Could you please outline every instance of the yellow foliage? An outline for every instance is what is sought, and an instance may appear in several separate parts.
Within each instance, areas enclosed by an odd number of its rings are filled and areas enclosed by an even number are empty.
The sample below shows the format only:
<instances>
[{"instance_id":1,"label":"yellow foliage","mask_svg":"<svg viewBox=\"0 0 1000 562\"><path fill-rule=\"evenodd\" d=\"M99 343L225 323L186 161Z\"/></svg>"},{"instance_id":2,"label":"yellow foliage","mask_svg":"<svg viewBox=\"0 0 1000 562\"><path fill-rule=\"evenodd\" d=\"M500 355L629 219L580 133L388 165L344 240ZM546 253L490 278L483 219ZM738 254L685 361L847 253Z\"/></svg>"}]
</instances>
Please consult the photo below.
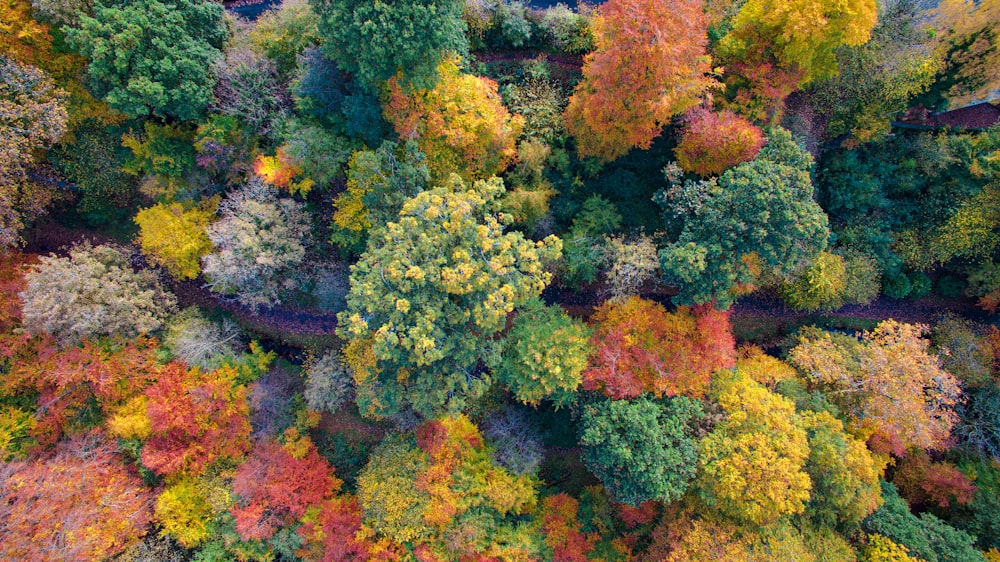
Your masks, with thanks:
<instances>
[{"instance_id":1,"label":"yellow foliage","mask_svg":"<svg viewBox=\"0 0 1000 562\"><path fill-rule=\"evenodd\" d=\"M186 548L193 548L209 536L209 525L213 516L213 511L208 499L204 483L195 478L185 478L166 488L156 500L155 515L163 529L162 533L173 537Z\"/></svg>"},{"instance_id":2,"label":"yellow foliage","mask_svg":"<svg viewBox=\"0 0 1000 562\"><path fill-rule=\"evenodd\" d=\"M793 367L778 359L764 353L762 349L756 346L745 346L738 349L739 357L736 366L737 372L771 389L784 380L789 380L797 377L797 372Z\"/></svg>"},{"instance_id":3,"label":"yellow foliage","mask_svg":"<svg viewBox=\"0 0 1000 562\"><path fill-rule=\"evenodd\" d=\"M106 424L108 431L114 435L123 439L136 439L143 440L147 438L152 430L146 411L147 399L145 395L141 394L131 398L124 404L108 419Z\"/></svg>"},{"instance_id":4,"label":"yellow foliage","mask_svg":"<svg viewBox=\"0 0 1000 562\"><path fill-rule=\"evenodd\" d=\"M205 232L214 214L208 209L186 209L179 203L173 203L168 205L160 204L140 211L133 220L140 227L139 242L143 250L153 262L165 268L170 274L179 279L194 279L200 272L200 259L212 251L212 244Z\"/></svg>"},{"instance_id":5,"label":"yellow foliage","mask_svg":"<svg viewBox=\"0 0 1000 562\"><path fill-rule=\"evenodd\" d=\"M908 549L881 535L875 534L868 534L868 543L862 553L861 562L911 562L917 559L908 555Z\"/></svg>"},{"instance_id":6,"label":"yellow foliage","mask_svg":"<svg viewBox=\"0 0 1000 562\"><path fill-rule=\"evenodd\" d=\"M36 426L37 422L30 412L23 411L13 406L5 406L0 409L0 461L4 461L11 457L16 456L21 452L13 445L16 439L27 436L30 431Z\"/></svg>"}]
</instances>

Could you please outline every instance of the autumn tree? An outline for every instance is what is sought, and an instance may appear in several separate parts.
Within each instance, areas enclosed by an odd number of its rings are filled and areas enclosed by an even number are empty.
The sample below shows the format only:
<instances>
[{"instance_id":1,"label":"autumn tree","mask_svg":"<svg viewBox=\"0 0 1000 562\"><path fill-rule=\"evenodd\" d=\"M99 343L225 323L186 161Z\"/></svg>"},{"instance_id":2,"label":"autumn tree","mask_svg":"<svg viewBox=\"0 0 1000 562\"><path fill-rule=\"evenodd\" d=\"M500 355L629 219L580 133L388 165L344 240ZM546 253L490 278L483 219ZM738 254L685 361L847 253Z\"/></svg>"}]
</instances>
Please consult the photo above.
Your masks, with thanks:
<instances>
[{"instance_id":1,"label":"autumn tree","mask_svg":"<svg viewBox=\"0 0 1000 562\"><path fill-rule=\"evenodd\" d=\"M212 500L229 495L229 491L219 486L213 486L213 482L198 477L183 477L165 487L156 500L154 511L156 521L163 529L162 534L175 538L184 548L194 548L206 540L211 534L211 524L216 515ZM218 502L219 508L223 507L224 502Z\"/></svg>"},{"instance_id":2,"label":"autumn tree","mask_svg":"<svg viewBox=\"0 0 1000 562\"><path fill-rule=\"evenodd\" d=\"M150 257L152 262L165 268L170 274L178 279L193 279L201 272L200 259L213 249L206 233L206 229L213 215L208 210L195 208L186 209L179 203L161 204L139 211L134 220L140 229L138 241L144 253Z\"/></svg>"},{"instance_id":3,"label":"autumn tree","mask_svg":"<svg viewBox=\"0 0 1000 562\"><path fill-rule=\"evenodd\" d=\"M312 10L308 0L287 0L263 13L256 21L249 33L249 40L254 47L266 54L268 58L274 61L281 76L286 76L294 72L297 66L297 58L308 48L313 47L319 43L318 25L316 13Z\"/></svg>"},{"instance_id":4,"label":"autumn tree","mask_svg":"<svg viewBox=\"0 0 1000 562\"><path fill-rule=\"evenodd\" d=\"M782 298L794 309L799 310L814 311L822 309L827 310L835 310L843 304L842 296L847 288L847 272L844 257L824 251L817 254L810 264L792 276L790 280L782 283L780 289Z\"/></svg>"},{"instance_id":5,"label":"autumn tree","mask_svg":"<svg viewBox=\"0 0 1000 562\"><path fill-rule=\"evenodd\" d=\"M768 97L768 88L772 89L773 102L780 106L785 96L797 87L818 79L824 79L834 75L837 69L836 49L843 45L854 46L866 43L877 20L877 6L875 0L840 0L833 2L814 0L795 0L775 7L765 0L749 0L741 6L738 13L729 23L729 30L717 46L717 50L736 80L730 80L731 84L745 87L752 99ZM752 110L746 111L758 120L766 120L768 112L759 112ZM745 100L752 107L764 100Z\"/></svg>"},{"instance_id":6,"label":"autumn tree","mask_svg":"<svg viewBox=\"0 0 1000 562\"><path fill-rule=\"evenodd\" d=\"M333 496L339 489L341 481L333 475L332 469L306 436L283 444L270 441L260 441L236 472L233 483L233 490L239 499L232 509L236 522L236 529L243 540L265 540L271 537L279 527L287 526L306 515L308 509L318 507L324 499Z\"/></svg>"},{"instance_id":7,"label":"autumn tree","mask_svg":"<svg viewBox=\"0 0 1000 562\"><path fill-rule=\"evenodd\" d=\"M458 411L484 392L491 382L480 362L493 342L493 336L505 326L507 314L541 292L552 276L543 269L545 263L558 257L562 243L554 236L535 243L527 240L519 233L505 233L495 212L504 184L498 179L477 182L469 189L454 175L447 185L422 192L403 204L397 220L372 234L366 251L352 269L347 311L340 313L338 333L349 340L348 351L360 352L367 347L369 360L352 362L361 411L372 416L384 416L398 411L408 404L424 416L443 411Z\"/></svg>"},{"instance_id":8,"label":"autumn tree","mask_svg":"<svg viewBox=\"0 0 1000 562\"><path fill-rule=\"evenodd\" d=\"M38 150L46 148L58 141L65 131L68 115L65 107L66 93L55 86L51 78L42 70L0 55L0 247L7 247L19 241L21 229L29 222L40 215L51 198L51 194L29 179L28 171Z\"/></svg>"},{"instance_id":9,"label":"autumn tree","mask_svg":"<svg viewBox=\"0 0 1000 562\"><path fill-rule=\"evenodd\" d=\"M582 525L578 518L579 502L565 493L561 493L545 498L542 503L539 516L546 545L552 550L552 559L562 562L585 562L594 548L595 536L582 532Z\"/></svg>"},{"instance_id":10,"label":"autumn tree","mask_svg":"<svg viewBox=\"0 0 1000 562\"><path fill-rule=\"evenodd\" d=\"M599 401L583 407L579 429L579 442L583 449L583 458L590 470L595 473L615 500L635 506L651 499L669 503L682 496L695 475L697 451L693 428L703 415L700 402L681 397L658 401L641 397L635 400Z\"/></svg>"},{"instance_id":11,"label":"autumn tree","mask_svg":"<svg viewBox=\"0 0 1000 562\"><path fill-rule=\"evenodd\" d=\"M728 110L713 112L705 108L697 108L687 114L680 142L674 150L678 165L686 171L695 173L703 177L720 175L730 168L753 159L764 144L765 140L761 130L745 119Z\"/></svg>"},{"instance_id":12,"label":"autumn tree","mask_svg":"<svg viewBox=\"0 0 1000 562\"><path fill-rule=\"evenodd\" d=\"M326 499L317 510L310 510L303 519L303 523L296 531L305 541L305 545L296 553L304 560L318 560L324 562L348 562L365 558L370 554L374 554L377 550L362 530L363 513L356 496L339 495ZM386 549L381 549L384 554Z\"/></svg>"},{"instance_id":13,"label":"autumn tree","mask_svg":"<svg viewBox=\"0 0 1000 562\"><path fill-rule=\"evenodd\" d=\"M529 476L517 476L494 464L476 427L464 415L430 420L417 429L416 435L389 436L374 452L358 479L358 497L363 508L365 523L380 536L401 544L407 543L445 560L478 555L503 559L525 559L534 554L524 536L527 530L517 524L516 519L531 512L536 504L536 480ZM498 540L500 536L510 537L505 541Z\"/></svg>"},{"instance_id":14,"label":"autumn tree","mask_svg":"<svg viewBox=\"0 0 1000 562\"><path fill-rule=\"evenodd\" d=\"M285 198L279 198L277 192L255 176L243 187L230 193L218 208L222 219L208 226L207 236L215 247L213 252L202 258L202 269L213 291L236 296L240 302L254 307L280 302L282 276L303 261L309 232L309 222L301 203Z\"/></svg>"},{"instance_id":15,"label":"autumn tree","mask_svg":"<svg viewBox=\"0 0 1000 562\"><path fill-rule=\"evenodd\" d=\"M947 0L940 3L935 11L934 26L938 32L935 43L936 49L945 61L941 86L948 87L944 93L954 106L960 106L990 96L1000 85L1000 2L989 0L974 2L970 0Z\"/></svg>"},{"instance_id":16,"label":"autumn tree","mask_svg":"<svg viewBox=\"0 0 1000 562\"><path fill-rule=\"evenodd\" d=\"M728 314L708 307L691 308L682 306L670 314L658 303L634 297L621 302L605 302L591 318L595 326L589 367L583 374L583 389L600 391L612 399L635 398L645 393L661 396L685 395L692 397L700 397L707 393L710 375L717 369L731 368L735 360L735 344L729 327Z\"/></svg>"},{"instance_id":17,"label":"autumn tree","mask_svg":"<svg viewBox=\"0 0 1000 562\"><path fill-rule=\"evenodd\" d=\"M153 116L183 120L193 120L202 116L212 100L212 65L221 55L220 49L228 34L223 18L223 6L206 0L142 0L135 2L97 1L94 5L94 17L81 15L79 27L68 30L67 39L81 54L90 60L88 71L94 91L112 107L132 117ZM170 37L170 42L158 41L158 37Z\"/></svg>"},{"instance_id":18,"label":"autumn tree","mask_svg":"<svg viewBox=\"0 0 1000 562\"><path fill-rule=\"evenodd\" d=\"M681 284L677 302L705 304L714 300L719 307L728 308L740 290L757 282L760 274L766 271L780 278L795 270L826 248L829 236L828 218L813 198L813 188L810 176L813 158L795 142L788 131L778 128L770 131L767 144L753 160L730 169L716 180L680 183L675 180L668 189L657 194L657 199L683 223L683 229L677 240L662 248L660 256L665 277Z\"/></svg>"},{"instance_id":19,"label":"autumn tree","mask_svg":"<svg viewBox=\"0 0 1000 562\"><path fill-rule=\"evenodd\" d=\"M550 399L559 404L564 404L571 400L581 380L581 374L586 367L590 341L590 331L583 323L568 316L561 308L546 306L540 301L532 299L517 315L511 328L506 335L501 363L495 368L498 380L509 387L517 399L527 404L536 405L543 399Z\"/></svg>"},{"instance_id":20,"label":"autumn tree","mask_svg":"<svg viewBox=\"0 0 1000 562\"><path fill-rule=\"evenodd\" d=\"M96 246L82 245L70 250L69 256L64 258L53 256L43 256L27 275L27 286L20 296L23 302L23 321L25 329L34 334L46 332L68 344L77 343L85 338L100 335L119 335L128 337L151 332L159 327L175 303L175 297L160 286L155 274L150 270L134 271L127 255L120 249L110 246Z\"/></svg>"},{"instance_id":21,"label":"autumn tree","mask_svg":"<svg viewBox=\"0 0 1000 562\"><path fill-rule=\"evenodd\" d=\"M828 396L849 415L855 427L880 434L888 438L897 454L909 447L925 449L940 447L946 442L957 419L953 408L961 399L961 390L957 381L940 367L940 360L928 351L930 342L922 337L927 327L888 321L881 322L873 331L863 333L860 339L845 335L815 330L806 331L800 335L799 344L789 352L789 360L817 386L829 391Z\"/></svg>"},{"instance_id":22,"label":"autumn tree","mask_svg":"<svg viewBox=\"0 0 1000 562\"><path fill-rule=\"evenodd\" d=\"M248 46L236 44L227 49L222 57L216 59L212 70L216 80L214 92L213 112L235 117L243 121L250 132L260 135L267 135L272 133L274 122L283 119L290 109L291 100L287 90L279 80L278 70L274 62L265 55Z\"/></svg>"},{"instance_id":23,"label":"autumn tree","mask_svg":"<svg viewBox=\"0 0 1000 562\"><path fill-rule=\"evenodd\" d=\"M310 0L314 11L319 17L319 33L323 41L323 51L344 70L352 74L368 89L374 91L390 78L401 72L405 85L421 89L432 88L437 79L438 66L442 59L452 53L464 54L469 50L461 15L464 2L460 0L420 0L409 2L383 2L373 3L362 0Z\"/></svg>"},{"instance_id":24,"label":"autumn tree","mask_svg":"<svg viewBox=\"0 0 1000 562\"><path fill-rule=\"evenodd\" d=\"M169 351L173 358L193 367L211 370L229 362L235 362L242 344L239 331L235 323L229 320L215 322L204 317L197 307L190 307L173 316L167 323L162 338L163 346Z\"/></svg>"},{"instance_id":25,"label":"autumn tree","mask_svg":"<svg viewBox=\"0 0 1000 562\"><path fill-rule=\"evenodd\" d=\"M503 104L494 81L461 72L456 59L448 59L441 62L437 69L439 79L432 89L409 92L395 79L389 81L389 99L384 108L384 117L392 123L401 139L416 140L420 149L427 156L427 165L435 182L445 181L450 173L457 173L467 181L485 179L504 171L516 156L516 141L522 131L523 119L518 116L511 116Z\"/></svg>"},{"instance_id":26,"label":"autumn tree","mask_svg":"<svg viewBox=\"0 0 1000 562\"><path fill-rule=\"evenodd\" d=\"M945 461L934 462L925 451L914 451L899 461L893 474L892 481L909 505L916 509L934 507L946 509L968 504L972 501L977 490L971 479L961 472L953 463Z\"/></svg>"},{"instance_id":27,"label":"autumn tree","mask_svg":"<svg viewBox=\"0 0 1000 562\"><path fill-rule=\"evenodd\" d=\"M656 246L651 237L643 234L630 239L617 236L607 237L604 251L607 268L605 275L607 284L612 298L619 299L637 295L644 284L656 278L656 273L660 266Z\"/></svg>"},{"instance_id":28,"label":"autumn tree","mask_svg":"<svg viewBox=\"0 0 1000 562\"><path fill-rule=\"evenodd\" d=\"M707 505L732 518L758 525L774 521L783 515L801 513L805 510L813 484L805 468L810 453L807 433L800 426L793 403L736 372L732 375L720 376L713 382L713 396L728 415L698 446L698 473L695 484L699 496Z\"/></svg>"},{"instance_id":29,"label":"autumn tree","mask_svg":"<svg viewBox=\"0 0 1000 562\"><path fill-rule=\"evenodd\" d=\"M3 539L0 543L0 557L11 560L102 560L121 551L144 535L151 516L151 498L140 479L123 465L123 459L101 433L93 432L62 443L50 458L5 464L0 469L0 523Z\"/></svg>"},{"instance_id":30,"label":"autumn tree","mask_svg":"<svg viewBox=\"0 0 1000 562\"><path fill-rule=\"evenodd\" d=\"M715 84L707 75L711 68L707 53L706 21L700 0L686 0L665 5L653 0L612 0L601 5L591 23L597 45L596 50L585 57L582 82L577 86L564 115L567 132L574 136L580 156L592 156L606 162L616 159L635 147L648 148L669 119L696 104L701 96Z\"/></svg>"},{"instance_id":31,"label":"autumn tree","mask_svg":"<svg viewBox=\"0 0 1000 562\"><path fill-rule=\"evenodd\" d=\"M309 361L304 367L306 378L306 385L303 396L310 409L317 411L335 413L345 403L353 397L353 387L354 381L351 371L341 358L339 352L330 352L320 357Z\"/></svg>"},{"instance_id":32,"label":"autumn tree","mask_svg":"<svg viewBox=\"0 0 1000 562\"><path fill-rule=\"evenodd\" d=\"M210 372L195 368L189 369L179 363L172 363L164 368L156 382L145 391L145 407L137 413L139 418L148 420L148 431L142 451L142 464L161 475L184 473L194 475L202 474L218 458L240 458L249 448L250 426L246 387L238 383L239 371L229 365Z\"/></svg>"}]
</instances>

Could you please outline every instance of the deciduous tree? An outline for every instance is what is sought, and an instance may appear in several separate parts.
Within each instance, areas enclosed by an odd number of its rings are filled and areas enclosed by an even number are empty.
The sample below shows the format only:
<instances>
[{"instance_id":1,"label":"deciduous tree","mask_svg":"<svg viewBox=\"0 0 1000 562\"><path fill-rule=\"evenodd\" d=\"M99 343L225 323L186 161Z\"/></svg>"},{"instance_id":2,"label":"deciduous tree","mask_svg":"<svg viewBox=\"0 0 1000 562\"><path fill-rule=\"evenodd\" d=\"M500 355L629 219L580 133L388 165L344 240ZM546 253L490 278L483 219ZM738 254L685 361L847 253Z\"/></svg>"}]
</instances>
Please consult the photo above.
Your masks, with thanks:
<instances>
[{"instance_id":1,"label":"deciduous tree","mask_svg":"<svg viewBox=\"0 0 1000 562\"><path fill-rule=\"evenodd\" d=\"M728 110L713 112L705 108L698 108L687 113L681 139L675 150L675 156L680 167L686 171L695 173L703 177L719 175L730 168L753 159L765 143L763 132L747 120Z\"/></svg>"},{"instance_id":2,"label":"deciduous tree","mask_svg":"<svg viewBox=\"0 0 1000 562\"><path fill-rule=\"evenodd\" d=\"M206 229L213 216L208 210L195 208L186 209L179 202L166 205L162 203L140 211L133 220L140 227L139 244L153 262L163 267L177 279L193 279L201 272L200 259L212 250L212 245L207 236Z\"/></svg>"},{"instance_id":3,"label":"deciduous tree","mask_svg":"<svg viewBox=\"0 0 1000 562\"><path fill-rule=\"evenodd\" d=\"M567 131L575 137L580 156L593 156L603 161L612 161L635 147L647 149L669 119L696 104L701 96L715 84L707 75L712 68L705 50L707 43L707 23L700 0L684 0L667 4L651 0L612 0L601 5L591 24L598 48L585 58L582 82L577 86L564 115Z\"/></svg>"}]
</instances>

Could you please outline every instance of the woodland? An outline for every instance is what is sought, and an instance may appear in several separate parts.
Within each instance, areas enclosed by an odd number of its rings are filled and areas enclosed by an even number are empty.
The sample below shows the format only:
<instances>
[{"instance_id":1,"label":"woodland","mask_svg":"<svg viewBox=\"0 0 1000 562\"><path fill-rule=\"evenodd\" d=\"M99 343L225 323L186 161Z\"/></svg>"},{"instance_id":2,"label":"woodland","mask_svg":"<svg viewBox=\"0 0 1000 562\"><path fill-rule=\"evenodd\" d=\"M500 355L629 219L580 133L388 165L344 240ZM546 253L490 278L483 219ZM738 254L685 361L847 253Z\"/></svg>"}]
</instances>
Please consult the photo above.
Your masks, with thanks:
<instances>
[{"instance_id":1,"label":"woodland","mask_svg":"<svg viewBox=\"0 0 1000 562\"><path fill-rule=\"evenodd\" d=\"M285 0L281 2L190 0L0 0L0 561L339 561L1000 562L1000 120L1000 0L609 0L595 4L490 0Z\"/></svg>"}]
</instances>

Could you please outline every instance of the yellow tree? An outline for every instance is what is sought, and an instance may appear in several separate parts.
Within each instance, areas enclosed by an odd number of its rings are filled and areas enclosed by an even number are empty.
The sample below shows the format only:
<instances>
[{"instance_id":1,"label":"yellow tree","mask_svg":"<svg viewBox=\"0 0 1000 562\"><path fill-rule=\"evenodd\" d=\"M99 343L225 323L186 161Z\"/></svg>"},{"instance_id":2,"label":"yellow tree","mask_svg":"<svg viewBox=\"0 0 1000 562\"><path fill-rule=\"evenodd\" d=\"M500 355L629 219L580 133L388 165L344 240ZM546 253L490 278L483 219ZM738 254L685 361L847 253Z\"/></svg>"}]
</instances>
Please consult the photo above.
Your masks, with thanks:
<instances>
[{"instance_id":1,"label":"yellow tree","mask_svg":"<svg viewBox=\"0 0 1000 562\"><path fill-rule=\"evenodd\" d=\"M792 401L774 393L738 372L717 376L713 390L716 400L728 415L700 444L696 486L703 501L728 517L758 525L772 522L783 515L801 513L805 510L812 486L811 479L804 469L809 453L807 435L801 426Z\"/></svg>"},{"instance_id":2,"label":"yellow tree","mask_svg":"<svg viewBox=\"0 0 1000 562\"><path fill-rule=\"evenodd\" d=\"M598 48L585 58L582 82L577 86L564 115L567 130L574 136L581 156L593 156L605 162L616 159L635 147L647 149L669 119L695 105L703 94L716 83L706 74L711 71L710 58L706 55L707 23L701 0L681 0L670 2L655 0L611 0L601 6L592 24Z\"/></svg>"},{"instance_id":3,"label":"yellow tree","mask_svg":"<svg viewBox=\"0 0 1000 562\"><path fill-rule=\"evenodd\" d=\"M935 25L938 31L937 40L937 50L945 60L945 85L949 88L946 93L953 106L960 106L988 96L1000 88L1000 0L943 0L937 8Z\"/></svg>"},{"instance_id":4,"label":"yellow tree","mask_svg":"<svg viewBox=\"0 0 1000 562\"><path fill-rule=\"evenodd\" d=\"M442 62L438 67L439 80L433 89L411 92L400 84L398 77L389 80L389 99L383 113L403 140L416 140L420 149L427 157L427 164L435 181L442 181L455 172L467 180L484 179L502 172L516 158L516 140L520 134L524 121L520 116L511 116L503 104L495 81L460 72L457 60L451 59Z\"/></svg>"},{"instance_id":5,"label":"yellow tree","mask_svg":"<svg viewBox=\"0 0 1000 562\"><path fill-rule=\"evenodd\" d=\"M194 279L200 272L200 259L212 251L212 245L206 234L206 229L213 217L213 213L206 209L185 209L179 202L166 205L162 203L140 211L133 220L140 228L138 240L144 253L148 255L153 262L163 267L173 276L178 279Z\"/></svg>"}]
</instances>

